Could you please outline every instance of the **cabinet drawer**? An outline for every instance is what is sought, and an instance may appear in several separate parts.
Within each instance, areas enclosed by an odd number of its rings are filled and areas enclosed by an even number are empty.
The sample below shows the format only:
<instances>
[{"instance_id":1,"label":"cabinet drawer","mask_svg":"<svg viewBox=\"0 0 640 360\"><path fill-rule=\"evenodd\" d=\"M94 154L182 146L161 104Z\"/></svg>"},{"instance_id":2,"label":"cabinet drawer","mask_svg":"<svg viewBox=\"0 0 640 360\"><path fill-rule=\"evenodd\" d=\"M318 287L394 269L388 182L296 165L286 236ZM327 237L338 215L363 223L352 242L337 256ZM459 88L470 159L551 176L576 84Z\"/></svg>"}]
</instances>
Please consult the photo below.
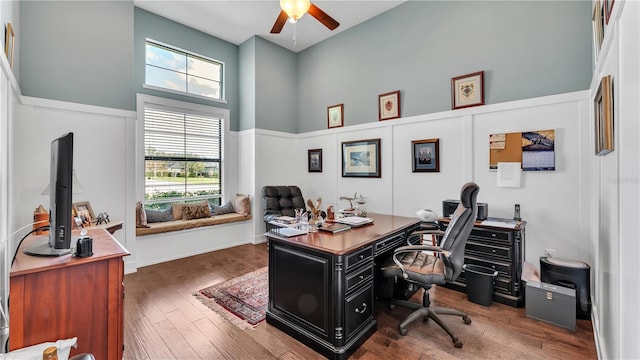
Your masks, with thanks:
<instances>
[{"instance_id":1,"label":"cabinet drawer","mask_svg":"<svg viewBox=\"0 0 640 360\"><path fill-rule=\"evenodd\" d=\"M509 246L511 246L513 242L513 233L509 231L504 231L489 229L483 229L473 228L470 235L470 240L476 238L482 241L490 241L496 243L503 244Z\"/></svg>"},{"instance_id":2,"label":"cabinet drawer","mask_svg":"<svg viewBox=\"0 0 640 360\"><path fill-rule=\"evenodd\" d=\"M470 264L474 264L490 268L498 271L500 275L503 275L508 277L512 277L512 268L511 264L499 261L493 261L482 259L476 257L470 256L465 256L465 263Z\"/></svg>"},{"instance_id":3,"label":"cabinet drawer","mask_svg":"<svg viewBox=\"0 0 640 360\"><path fill-rule=\"evenodd\" d=\"M376 256L396 248L400 246L406 245L405 241L405 237L404 233L398 233L380 240L376 242L375 247L375 252Z\"/></svg>"},{"instance_id":4,"label":"cabinet drawer","mask_svg":"<svg viewBox=\"0 0 640 360\"><path fill-rule=\"evenodd\" d=\"M471 255L488 256L500 258L509 261L512 259L512 248L508 247L495 245L491 245L486 243L480 243L473 241L468 241L465 248L465 253Z\"/></svg>"},{"instance_id":5,"label":"cabinet drawer","mask_svg":"<svg viewBox=\"0 0 640 360\"><path fill-rule=\"evenodd\" d=\"M373 259L373 250L372 245L368 247L364 248L346 256L345 271L349 271L350 269L354 268L360 264L362 264Z\"/></svg>"},{"instance_id":6,"label":"cabinet drawer","mask_svg":"<svg viewBox=\"0 0 640 360\"><path fill-rule=\"evenodd\" d=\"M363 269L355 271L351 274L347 275L346 280L346 293L363 283L369 281L373 278L373 266L369 265L363 268Z\"/></svg>"},{"instance_id":7,"label":"cabinet drawer","mask_svg":"<svg viewBox=\"0 0 640 360\"><path fill-rule=\"evenodd\" d=\"M373 286L367 286L360 290L355 292L350 296L345 299L345 336L345 340L348 342L351 336L355 334L364 326L369 322L373 320Z\"/></svg>"}]
</instances>

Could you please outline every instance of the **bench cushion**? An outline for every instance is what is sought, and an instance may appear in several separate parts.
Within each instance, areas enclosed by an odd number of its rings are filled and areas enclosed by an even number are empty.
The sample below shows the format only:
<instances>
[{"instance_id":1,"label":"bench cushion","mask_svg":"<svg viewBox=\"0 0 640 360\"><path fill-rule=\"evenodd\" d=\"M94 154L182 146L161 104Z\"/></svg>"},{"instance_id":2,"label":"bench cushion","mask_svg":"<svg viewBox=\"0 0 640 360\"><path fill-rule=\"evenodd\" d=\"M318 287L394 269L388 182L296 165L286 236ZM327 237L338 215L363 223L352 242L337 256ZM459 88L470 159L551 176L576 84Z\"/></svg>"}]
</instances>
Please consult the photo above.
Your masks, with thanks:
<instances>
[{"instance_id":1,"label":"bench cushion","mask_svg":"<svg viewBox=\"0 0 640 360\"><path fill-rule=\"evenodd\" d=\"M186 220L177 220L162 222L148 224L149 228L136 228L136 236L162 233L166 232L177 231L201 227L235 222L249 220L252 218L250 214L246 215L235 213L228 213L230 214L217 215L205 218Z\"/></svg>"}]
</instances>

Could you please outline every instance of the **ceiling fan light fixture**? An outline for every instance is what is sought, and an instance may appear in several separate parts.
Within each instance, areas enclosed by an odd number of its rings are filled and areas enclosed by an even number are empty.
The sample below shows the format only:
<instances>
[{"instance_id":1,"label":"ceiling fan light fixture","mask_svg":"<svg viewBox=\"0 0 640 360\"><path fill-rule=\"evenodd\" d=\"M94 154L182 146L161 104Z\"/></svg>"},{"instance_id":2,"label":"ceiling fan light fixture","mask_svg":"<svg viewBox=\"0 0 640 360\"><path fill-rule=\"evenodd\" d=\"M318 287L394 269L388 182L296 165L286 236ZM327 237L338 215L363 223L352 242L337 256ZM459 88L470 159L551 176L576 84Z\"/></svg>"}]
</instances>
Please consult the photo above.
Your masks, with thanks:
<instances>
[{"instance_id":1,"label":"ceiling fan light fixture","mask_svg":"<svg viewBox=\"0 0 640 360\"><path fill-rule=\"evenodd\" d=\"M311 5L310 0L280 0L280 6L283 11L289 16L290 22L294 23L304 15L309 9Z\"/></svg>"}]
</instances>

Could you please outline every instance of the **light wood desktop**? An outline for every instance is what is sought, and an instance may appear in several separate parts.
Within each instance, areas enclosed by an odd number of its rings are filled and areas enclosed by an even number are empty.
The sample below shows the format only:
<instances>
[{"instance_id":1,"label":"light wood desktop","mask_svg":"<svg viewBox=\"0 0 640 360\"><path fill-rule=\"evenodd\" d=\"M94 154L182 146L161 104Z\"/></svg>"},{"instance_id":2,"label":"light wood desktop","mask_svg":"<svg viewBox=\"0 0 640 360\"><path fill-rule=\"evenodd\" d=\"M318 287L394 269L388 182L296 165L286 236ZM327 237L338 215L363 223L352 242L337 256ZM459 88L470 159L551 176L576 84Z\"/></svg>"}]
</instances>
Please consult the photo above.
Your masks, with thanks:
<instances>
[{"instance_id":1,"label":"light wood desktop","mask_svg":"<svg viewBox=\"0 0 640 360\"><path fill-rule=\"evenodd\" d=\"M9 351L44 342L77 337L78 347L71 350L71 356L84 352L91 353L98 359L123 359L123 305L124 287L123 283L124 269L123 257L130 254L106 229L90 228L87 235L93 238L93 256L79 259L71 254L58 257L39 257L26 255L22 252L23 248L47 235L32 235L27 237L18 251L15 262L11 268L10 277L9 315L11 328L9 342ZM79 230L74 230L74 235L79 235Z\"/></svg>"}]
</instances>

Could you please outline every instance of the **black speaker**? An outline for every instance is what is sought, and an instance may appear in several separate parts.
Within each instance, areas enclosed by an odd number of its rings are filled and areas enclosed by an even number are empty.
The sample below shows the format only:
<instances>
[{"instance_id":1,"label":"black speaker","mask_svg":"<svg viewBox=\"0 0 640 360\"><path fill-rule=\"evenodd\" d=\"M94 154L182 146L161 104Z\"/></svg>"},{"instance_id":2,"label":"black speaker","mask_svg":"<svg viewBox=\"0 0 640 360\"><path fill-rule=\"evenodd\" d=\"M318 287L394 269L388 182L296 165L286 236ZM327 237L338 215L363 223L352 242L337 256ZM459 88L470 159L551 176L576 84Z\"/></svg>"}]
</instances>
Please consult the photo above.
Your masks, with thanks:
<instances>
[{"instance_id":1,"label":"black speaker","mask_svg":"<svg viewBox=\"0 0 640 360\"><path fill-rule=\"evenodd\" d=\"M442 204L443 208L443 217L450 217L455 211L460 201L458 200L453 200L444 200ZM476 220L485 220L488 216L488 203L477 203L477 215Z\"/></svg>"}]
</instances>

